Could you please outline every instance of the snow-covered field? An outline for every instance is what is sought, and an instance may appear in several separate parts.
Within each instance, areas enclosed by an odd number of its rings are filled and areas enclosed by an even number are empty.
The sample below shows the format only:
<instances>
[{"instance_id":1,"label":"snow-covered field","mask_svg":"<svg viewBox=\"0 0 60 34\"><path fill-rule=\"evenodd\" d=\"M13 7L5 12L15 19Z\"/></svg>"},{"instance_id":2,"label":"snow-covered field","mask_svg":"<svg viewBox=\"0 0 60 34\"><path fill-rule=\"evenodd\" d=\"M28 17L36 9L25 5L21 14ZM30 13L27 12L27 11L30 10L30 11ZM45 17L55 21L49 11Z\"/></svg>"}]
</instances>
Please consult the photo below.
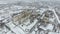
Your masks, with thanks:
<instances>
[{"instance_id":1,"label":"snow-covered field","mask_svg":"<svg viewBox=\"0 0 60 34\"><path fill-rule=\"evenodd\" d=\"M59 19L59 15L60 15L59 9L60 7L59 7L60 5L59 4L60 2L58 1L57 3L55 0L54 2L50 1L47 2L47 0L46 1L43 0L43 1L37 1L37 0L33 0L33 1L31 0L29 1L29 0L23 0L21 1L21 0L19 0L17 1L17 0L10 0L8 1L8 0L5 1L5 0L0 0L0 34L60 34L60 19ZM27 15L29 13L29 11L32 13L29 16ZM16 17L15 19L12 18ZM14 21L14 20L17 20L17 21ZM25 13L25 12L27 12ZM20 18L20 17L22 17ZM22 21L20 22L20 21ZM25 1L25 2L24 1ZM23 15L24 15L24 16ZM23 17L22 16L23 16ZM17 18L18 17L18 18ZM22 22L22 23L21 23Z\"/></svg>"}]
</instances>

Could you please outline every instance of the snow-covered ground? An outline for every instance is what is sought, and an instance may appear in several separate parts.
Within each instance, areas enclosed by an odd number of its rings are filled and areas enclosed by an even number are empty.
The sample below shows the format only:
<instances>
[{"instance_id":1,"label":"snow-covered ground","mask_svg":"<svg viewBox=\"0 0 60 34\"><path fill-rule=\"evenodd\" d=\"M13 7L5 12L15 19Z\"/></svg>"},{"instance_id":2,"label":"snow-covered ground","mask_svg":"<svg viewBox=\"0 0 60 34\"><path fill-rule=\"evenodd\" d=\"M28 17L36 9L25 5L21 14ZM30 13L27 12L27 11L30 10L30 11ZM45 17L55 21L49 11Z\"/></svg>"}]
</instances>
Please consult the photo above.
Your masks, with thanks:
<instances>
[{"instance_id":1,"label":"snow-covered ground","mask_svg":"<svg viewBox=\"0 0 60 34\"><path fill-rule=\"evenodd\" d=\"M56 14L55 8L48 5L46 6L45 4L42 4L40 3L40 1L38 3L37 0L33 0L33 1L31 0L29 1L29 0L22 0L23 2L22 3L17 2L17 0L10 0L8 1L8 0L5 1L5 0L0 0L0 4L1 6L0 6L1 9L0 9L0 34L60 34L60 20L59 20L59 16ZM16 17L16 15L20 15L20 13L22 13L23 12L24 15L24 12L23 11L27 11L27 13L30 11L33 13L31 15L32 15L32 17L31 16L30 17L26 17L27 19L25 19L24 23L21 24L20 22L21 20L19 20L15 22L13 21L13 17ZM24 1L28 4L25 4ZM41 4L41 6L37 4ZM21 19L18 17L18 19ZM18 1L20 1L20 0L18 0ZM34 1L36 2L34 3ZM23 21L24 19L22 19ZM16 3L18 3L16 4ZM49 11L51 11L49 12ZM49 16L47 17L47 16ZM43 0L44 1L44 0ZM47 1L47 0L46 0ZM32 2L31 2L32 1ZM31 3L30 2L31 2ZM43 2L42 2L43 3ZM8 3L9 3L9 4ZM44 6L43 6L44 5ZM51 13L51 14L50 14ZM53 13L53 14L52 13ZM52 15L51 14L52 14ZM20 16L21 17L21 16Z\"/></svg>"}]
</instances>

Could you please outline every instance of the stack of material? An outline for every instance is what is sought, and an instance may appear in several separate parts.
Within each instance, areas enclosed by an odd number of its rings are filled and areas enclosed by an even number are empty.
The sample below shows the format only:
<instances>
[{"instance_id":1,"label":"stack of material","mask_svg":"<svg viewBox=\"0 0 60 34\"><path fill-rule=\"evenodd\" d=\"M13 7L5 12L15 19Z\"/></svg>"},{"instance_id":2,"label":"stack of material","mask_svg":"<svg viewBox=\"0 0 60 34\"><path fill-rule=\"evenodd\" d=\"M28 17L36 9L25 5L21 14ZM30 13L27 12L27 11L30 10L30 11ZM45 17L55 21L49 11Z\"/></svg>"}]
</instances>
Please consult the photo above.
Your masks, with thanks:
<instances>
[{"instance_id":1,"label":"stack of material","mask_svg":"<svg viewBox=\"0 0 60 34\"><path fill-rule=\"evenodd\" d=\"M29 11L22 11L21 13L13 17L13 21L15 22L19 21L17 22L22 23L28 19L32 13Z\"/></svg>"}]
</instances>

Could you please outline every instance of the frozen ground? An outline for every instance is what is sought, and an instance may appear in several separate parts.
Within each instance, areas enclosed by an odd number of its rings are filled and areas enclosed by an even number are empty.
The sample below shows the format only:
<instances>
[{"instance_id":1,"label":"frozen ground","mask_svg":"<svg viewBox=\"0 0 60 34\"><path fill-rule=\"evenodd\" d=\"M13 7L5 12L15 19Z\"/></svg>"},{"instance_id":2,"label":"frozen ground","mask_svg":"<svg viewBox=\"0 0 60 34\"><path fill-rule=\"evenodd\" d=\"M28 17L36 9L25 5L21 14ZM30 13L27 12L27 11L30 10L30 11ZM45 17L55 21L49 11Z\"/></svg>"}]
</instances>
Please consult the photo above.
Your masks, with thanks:
<instances>
[{"instance_id":1,"label":"frozen ground","mask_svg":"<svg viewBox=\"0 0 60 34\"><path fill-rule=\"evenodd\" d=\"M0 0L0 34L60 34L60 20L59 20L59 17L60 17L60 12L59 11L60 11L60 7L59 6L60 6L60 2L59 1L57 2L57 1L55 1L53 2L53 1L48 1L46 0L46 1L43 0L43 1L38 1L36 0L35 1L34 0L32 1L32 0L29 1L29 0L27 1L27 0L22 0L22 1L21 0L17 1L17 0L14 1L14 0L13 1L12 0L10 0L10 2L8 0L5 1L4 0ZM33 16L29 18L29 16L24 18L24 19L22 19L15 22L15 21L13 21L13 17L17 15L20 15L21 12L23 12L24 10L27 10L27 12L31 11L34 16ZM49 17L46 17L45 14L49 15ZM25 22L22 22L22 24L20 23L21 20ZM19 17L22 17L20 16L17 18L20 19ZM39 14L38 16L36 14ZM49 12L49 11L51 11ZM50 13L52 13L50 14ZM51 15L51 14L53 14ZM35 18L33 19L33 18ZM47 20L47 19L49 19ZM25 2L24 2L25 1ZM24 14L24 13L23 13ZM26 18L26 19L25 18ZM48 23L47 23L48 22Z\"/></svg>"}]
</instances>

